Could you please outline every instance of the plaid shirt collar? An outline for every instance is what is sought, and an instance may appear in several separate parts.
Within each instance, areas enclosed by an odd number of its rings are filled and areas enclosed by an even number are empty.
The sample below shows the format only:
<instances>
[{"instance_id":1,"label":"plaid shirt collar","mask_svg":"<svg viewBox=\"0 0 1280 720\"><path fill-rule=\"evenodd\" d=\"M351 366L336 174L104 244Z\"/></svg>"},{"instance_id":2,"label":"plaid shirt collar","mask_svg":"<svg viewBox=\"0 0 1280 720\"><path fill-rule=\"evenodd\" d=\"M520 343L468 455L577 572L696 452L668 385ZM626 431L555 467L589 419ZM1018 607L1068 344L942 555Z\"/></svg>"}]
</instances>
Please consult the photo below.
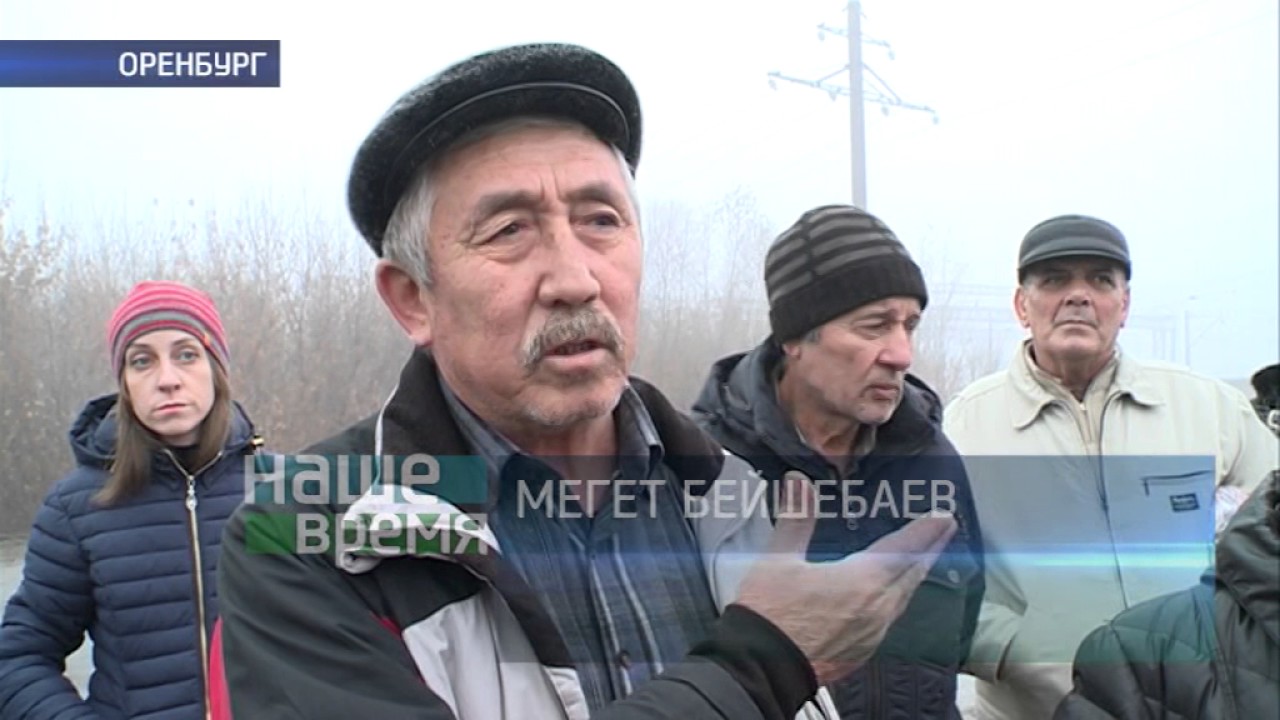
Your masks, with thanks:
<instances>
[{"instance_id":1,"label":"plaid shirt collar","mask_svg":"<svg viewBox=\"0 0 1280 720\"><path fill-rule=\"evenodd\" d=\"M468 408L456 395L441 376L438 382L449 409L464 437L475 453L483 458L486 464L489 487L486 507L491 510L497 503L503 490L508 484L503 479L512 476L526 478L533 472L545 479L558 478L558 474L545 463L520 448ZM656 477L664 456L664 448L650 414L636 391L629 383L625 388L614 413L618 438L618 454L613 479L623 478L637 480L644 480Z\"/></svg>"}]
</instances>

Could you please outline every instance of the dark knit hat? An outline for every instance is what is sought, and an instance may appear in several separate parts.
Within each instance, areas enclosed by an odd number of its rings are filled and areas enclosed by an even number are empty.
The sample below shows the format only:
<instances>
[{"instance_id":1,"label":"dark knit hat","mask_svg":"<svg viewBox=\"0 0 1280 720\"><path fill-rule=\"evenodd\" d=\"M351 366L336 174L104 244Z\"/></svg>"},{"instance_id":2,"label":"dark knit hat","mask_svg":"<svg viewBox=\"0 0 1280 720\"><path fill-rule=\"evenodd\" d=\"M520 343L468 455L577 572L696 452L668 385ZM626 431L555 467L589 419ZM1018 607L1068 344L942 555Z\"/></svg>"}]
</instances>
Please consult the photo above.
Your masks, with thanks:
<instances>
[{"instance_id":1,"label":"dark knit hat","mask_svg":"<svg viewBox=\"0 0 1280 720\"><path fill-rule=\"evenodd\" d=\"M770 320L774 339L779 342L791 340L851 310L887 297L904 296L917 298L922 308L927 305L927 291L921 270L892 231L876 217L856 207L845 205L828 205L809 210L775 240L767 254L765 264L765 281L770 307Z\"/></svg>"},{"instance_id":2,"label":"dark knit hat","mask_svg":"<svg viewBox=\"0 0 1280 720\"><path fill-rule=\"evenodd\" d=\"M641 153L641 115L636 91L624 72L608 59L583 47L566 44L528 44L499 49L470 57L425 80L396 101L363 142L354 159L348 186L348 204L355 224L377 255L382 256L382 241L392 213L417 171L465 134L480 127L519 115L564 118L580 122L605 142L620 148L634 174Z\"/></svg>"},{"instance_id":3,"label":"dark knit hat","mask_svg":"<svg viewBox=\"0 0 1280 720\"><path fill-rule=\"evenodd\" d=\"M107 332L114 376L118 378L122 369L126 350L130 344L147 333L167 329L184 331L196 338L225 370L229 370L230 360L225 331L218 311L211 298L202 291L180 283L163 281L145 281L134 286L114 311L108 323Z\"/></svg>"},{"instance_id":4,"label":"dark knit hat","mask_svg":"<svg viewBox=\"0 0 1280 720\"><path fill-rule=\"evenodd\" d=\"M1271 401L1280 401L1280 364L1271 364L1260 369L1252 375L1250 380L1256 396Z\"/></svg>"},{"instance_id":5,"label":"dark knit hat","mask_svg":"<svg viewBox=\"0 0 1280 720\"><path fill-rule=\"evenodd\" d=\"M1081 215L1063 215L1043 221L1032 228L1023 239L1019 250L1018 272L1019 282L1023 279L1028 266L1047 260L1069 257L1099 257L1113 260L1122 265L1127 279L1131 276L1131 262L1127 243L1122 233L1113 225L1097 218Z\"/></svg>"}]
</instances>

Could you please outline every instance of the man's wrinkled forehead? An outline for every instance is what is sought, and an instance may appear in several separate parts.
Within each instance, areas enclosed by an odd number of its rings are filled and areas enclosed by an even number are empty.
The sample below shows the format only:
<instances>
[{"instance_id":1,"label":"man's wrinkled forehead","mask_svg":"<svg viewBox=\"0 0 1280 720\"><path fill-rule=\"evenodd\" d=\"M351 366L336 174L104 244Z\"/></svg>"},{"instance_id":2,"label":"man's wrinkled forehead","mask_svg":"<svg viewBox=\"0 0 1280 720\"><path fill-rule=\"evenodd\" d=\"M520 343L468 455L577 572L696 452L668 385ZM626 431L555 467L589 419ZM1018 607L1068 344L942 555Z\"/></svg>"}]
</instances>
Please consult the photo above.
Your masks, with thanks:
<instances>
[{"instance_id":1,"label":"man's wrinkled forehead","mask_svg":"<svg viewBox=\"0 0 1280 720\"><path fill-rule=\"evenodd\" d=\"M422 170L438 193L451 184L485 174L469 204L468 214L488 216L510 209L527 209L544 204L553 197L571 204L598 202L622 207L632 200L628 167L620 149L602 140L588 129L576 123L544 120L540 118L519 118L478 129L473 135L442 152L438 160ZM518 172L492 173L493 164L547 173L546 177L533 179Z\"/></svg>"},{"instance_id":2,"label":"man's wrinkled forehead","mask_svg":"<svg viewBox=\"0 0 1280 720\"><path fill-rule=\"evenodd\" d=\"M512 189L500 188L485 192L472 203L469 216L472 223L478 223L491 216L513 210L543 210L553 199L548 187L542 186L538 189ZM571 205L594 203L623 208L629 203L622 188L606 181L590 181L585 183L567 187L554 198Z\"/></svg>"}]
</instances>

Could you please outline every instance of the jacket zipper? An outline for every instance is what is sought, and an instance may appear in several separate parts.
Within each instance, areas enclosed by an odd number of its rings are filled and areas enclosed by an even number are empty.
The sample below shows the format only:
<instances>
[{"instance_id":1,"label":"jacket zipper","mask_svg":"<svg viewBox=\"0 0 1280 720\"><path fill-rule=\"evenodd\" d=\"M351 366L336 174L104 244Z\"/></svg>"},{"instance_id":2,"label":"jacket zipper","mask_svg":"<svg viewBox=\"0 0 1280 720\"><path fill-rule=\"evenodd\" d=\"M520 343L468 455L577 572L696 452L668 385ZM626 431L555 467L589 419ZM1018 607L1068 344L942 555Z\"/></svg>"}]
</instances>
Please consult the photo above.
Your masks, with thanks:
<instances>
[{"instance_id":1,"label":"jacket zipper","mask_svg":"<svg viewBox=\"0 0 1280 720\"><path fill-rule=\"evenodd\" d=\"M867 682L868 692L868 709L867 716L868 720L877 720L881 715L880 710L881 704L881 686L880 657L874 656L869 659L867 664L868 674ZM855 457L845 477L854 477L863 469L867 455ZM857 530L857 520L853 519L853 525L849 526L849 519L846 519L846 525L851 530Z\"/></svg>"},{"instance_id":2,"label":"jacket zipper","mask_svg":"<svg viewBox=\"0 0 1280 720\"><path fill-rule=\"evenodd\" d=\"M205 716L207 720L211 718L209 691L209 642L206 626L206 610L204 598L203 569L201 548L199 536L197 507L198 503L195 484L197 476L216 463L222 456L222 450L208 463L194 474L188 473L172 454L166 449L167 454L186 479L187 483L185 503L193 563L197 617L197 638L200 650Z\"/></svg>"},{"instance_id":3,"label":"jacket zipper","mask_svg":"<svg viewBox=\"0 0 1280 720\"><path fill-rule=\"evenodd\" d=\"M1099 420L1098 443L1098 465L1099 491L1107 526L1112 549L1113 566L1124 605L1127 609L1131 605L1125 585L1111 517L1109 510L1109 502L1106 489L1105 458L1103 445L1105 436L1105 422L1108 409L1119 393L1114 393L1108 397L1103 406Z\"/></svg>"}]
</instances>

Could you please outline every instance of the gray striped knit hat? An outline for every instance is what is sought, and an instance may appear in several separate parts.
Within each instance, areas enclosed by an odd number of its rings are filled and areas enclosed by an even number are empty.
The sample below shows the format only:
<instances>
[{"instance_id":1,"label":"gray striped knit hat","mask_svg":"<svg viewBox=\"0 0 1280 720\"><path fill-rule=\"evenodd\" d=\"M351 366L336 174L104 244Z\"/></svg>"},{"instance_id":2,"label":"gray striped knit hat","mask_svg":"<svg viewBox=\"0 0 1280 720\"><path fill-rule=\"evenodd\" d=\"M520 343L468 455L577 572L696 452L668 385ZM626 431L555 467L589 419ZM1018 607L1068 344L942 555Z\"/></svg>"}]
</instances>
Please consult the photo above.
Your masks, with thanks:
<instances>
[{"instance_id":1,"label":"gray striped knit hat","mask_svg":"<svg viewBox=\"0 0 1280 720\"><path fill-rule=\"evenodd\" d=\"M847 205L826 205L807 211L774 241L765 259L765 281L770 307L770 319L774 341L789 341L851 310L887 297L904 296L918 298L922 309L927 305L927 291L921 270L895 235L881 220L860 209Z\"/></svg>"}]
</instances>

